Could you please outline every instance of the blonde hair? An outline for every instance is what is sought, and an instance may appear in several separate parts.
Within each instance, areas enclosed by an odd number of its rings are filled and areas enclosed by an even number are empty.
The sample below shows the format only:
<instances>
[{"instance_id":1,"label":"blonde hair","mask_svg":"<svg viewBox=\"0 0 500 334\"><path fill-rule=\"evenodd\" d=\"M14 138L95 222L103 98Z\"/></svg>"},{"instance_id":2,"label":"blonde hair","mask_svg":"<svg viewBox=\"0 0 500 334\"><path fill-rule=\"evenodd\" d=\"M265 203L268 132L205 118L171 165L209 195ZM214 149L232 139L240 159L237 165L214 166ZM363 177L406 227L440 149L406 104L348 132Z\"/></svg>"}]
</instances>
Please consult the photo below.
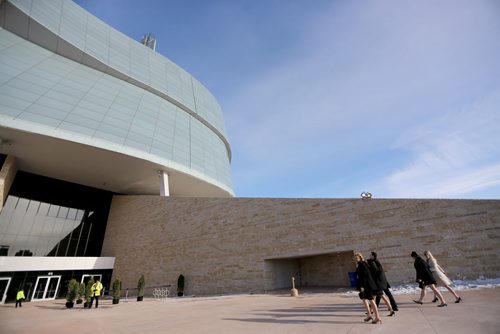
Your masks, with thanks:
<instances>
[{"instance_id":1,"label":"blonde hair","mask_svg":"<svg viewBox=\"0 0 500 334\"><path fill-rule=\"evenodd\" d=\"M358 257L362 260L360 261L365 261L365 260L362 254L360 253L355 253L354 256L355 258Z\"/></svg>"},{"instance_id":2,"label":"blonde hair","mask_svg":"<svg viewBox=\"0 0 500 334\"><path fill-rule=\"evenodd\" d=\"M424 256L425 256L429 259L434 259L434 258L431 252L427 250L425 251L424 252Z\"/></svg>"}]
</instances>

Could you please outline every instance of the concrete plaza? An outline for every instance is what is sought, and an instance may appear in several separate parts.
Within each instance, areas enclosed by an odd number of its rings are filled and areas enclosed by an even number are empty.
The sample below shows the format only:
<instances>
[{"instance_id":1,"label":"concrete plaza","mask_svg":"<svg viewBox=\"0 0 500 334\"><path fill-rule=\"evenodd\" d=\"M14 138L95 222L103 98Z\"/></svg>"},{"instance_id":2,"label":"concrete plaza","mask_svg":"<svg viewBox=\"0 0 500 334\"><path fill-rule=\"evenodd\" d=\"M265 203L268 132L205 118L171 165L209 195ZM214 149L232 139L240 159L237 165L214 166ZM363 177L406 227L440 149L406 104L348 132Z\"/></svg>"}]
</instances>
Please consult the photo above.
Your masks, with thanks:
<instances>
[{"instance_id":1,"label":"concrete plaza","mask_svg":"<svg viewBox=\"0 0 500 334\"><path fill-rule=\"evenodd\" d=\"M431 296L427 296L427 302L421 306L411 302L417 295L399 295L395 296L400 308L395 317L388 317L385 308L381 306L383 323L375 325L363 323L364 311L357 295L340 292L301 292L300 297L290 297L288 293L249 295L238 295L211 297L178 297L159 300L147 298L142 302L122 299L118 305L112 305L110 298L101 300L98 309L85 309L80 305L73 309L66 309L64 300L24 303L22 308L14 308L14 304L0 305L0 333L102 333L187 333L353 333L499 333L500 323L500 288L489 288L478 290L462 291L463 303L457 304L453 303L453 297L448 293L444 294L448 301L448 307L440 308L430 302Z\"/></svg>"}]
</instances>

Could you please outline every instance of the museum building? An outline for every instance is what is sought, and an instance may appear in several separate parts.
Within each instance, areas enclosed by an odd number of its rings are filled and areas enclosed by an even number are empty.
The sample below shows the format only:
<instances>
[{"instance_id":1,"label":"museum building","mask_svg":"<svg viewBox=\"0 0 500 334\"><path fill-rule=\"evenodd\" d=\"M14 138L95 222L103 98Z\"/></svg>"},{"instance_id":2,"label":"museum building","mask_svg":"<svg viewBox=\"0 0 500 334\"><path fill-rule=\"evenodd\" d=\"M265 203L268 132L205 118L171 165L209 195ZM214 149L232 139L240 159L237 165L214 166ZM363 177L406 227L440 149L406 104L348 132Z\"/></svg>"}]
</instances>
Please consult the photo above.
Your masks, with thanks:
<instances>
[{"instance_id":1,"label":"museum building","mask_svg":"<svg viewBox=\"0 0 500 334\"><path fill-rule=\"evenodd\" d=\"M2 209L0 215L0 301L13 300L18 288L22 286L29 301L52 299L65 294L64 285L72 276L84 282L92 276L100 277L108 287L115 258L102 256L101 252L113 194L147 194L163 196L234 197L230 171L231 150L226 136L221 108L211 93L198 81L184 70L149 47L120 33L69 0L34 1L30 0L0 0L0 7L0 190Z\"/></svg>"},{"instance_id":2,"label":"museum building","mask_svg":"<svg viewBox=\"0 0 500 334\"><path fill-rule=\"evenodd\" d=\"M348 272L354 271L353 252L377 252L391 284L414 282L415 274L410 252L431 250L452 279L500 278L500 200L408 199L318 199L234 198L231 176L231 151L225 130L221 108L211 93L191 75L154 50L155 42L148 35L143 44L120 33L69 0L0 0L0 267L0 303L13 301L20 286L30 301L49 300L64 296L67 282L73 277L83 283L92 276L101 278L107 292L113 277L121 277L124 288L135 288L140 272L146 276L147 286L175 286L180 273L185 277L185 295L206 295L240 293L259 293L290 288L293 276L299 289L350 287Z\"/></svg>"}]
</instances>

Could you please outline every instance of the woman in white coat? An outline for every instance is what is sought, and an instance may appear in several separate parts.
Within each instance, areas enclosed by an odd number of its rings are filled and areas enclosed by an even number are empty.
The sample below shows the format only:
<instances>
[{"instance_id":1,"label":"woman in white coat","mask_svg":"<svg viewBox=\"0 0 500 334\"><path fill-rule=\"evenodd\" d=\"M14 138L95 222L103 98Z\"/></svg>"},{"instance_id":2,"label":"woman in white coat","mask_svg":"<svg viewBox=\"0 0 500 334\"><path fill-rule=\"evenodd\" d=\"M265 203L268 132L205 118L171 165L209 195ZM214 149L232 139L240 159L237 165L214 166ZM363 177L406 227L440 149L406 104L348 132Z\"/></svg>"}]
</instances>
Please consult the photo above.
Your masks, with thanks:
<instances>
[{"instance_id":1,"label":"woman in white coat","mask_svg":"<svg viewBox=\"0 0 500 334\"><path fill-rule=\"evenodd\" d=\"M462 299L451 287L451 281L446 275L443 269L439 265L429 250L424 251L424 256L426 257L429 268L433 275L437 283L436 285L445 287L448 290L454 295L456 299L455 303L461 303ZM435 295L433 302L436 302L438 299Z\"/></svg>"}]
</instances>

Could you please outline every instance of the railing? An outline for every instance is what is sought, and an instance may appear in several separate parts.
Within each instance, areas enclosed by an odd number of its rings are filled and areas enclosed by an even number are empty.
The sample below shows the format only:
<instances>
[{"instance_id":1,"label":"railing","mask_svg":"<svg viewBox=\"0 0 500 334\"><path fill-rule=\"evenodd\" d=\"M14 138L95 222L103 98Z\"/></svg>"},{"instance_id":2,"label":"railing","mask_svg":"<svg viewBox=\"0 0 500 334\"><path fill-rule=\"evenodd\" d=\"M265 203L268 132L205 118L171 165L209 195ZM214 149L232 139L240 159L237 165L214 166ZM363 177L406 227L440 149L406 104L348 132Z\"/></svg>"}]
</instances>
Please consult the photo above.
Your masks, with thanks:
<instances>
[{"instance_id":1,"label":"railing","mask_svg":"<svg viewBox=\"0 0 500 334\"><path fill-rule=\"evenodd\" d=\"M170 291L168 287L164 287L162 288L155 288L153 292L153 297L157 300L166 300L170 293Z\"/></svg>"},{"instance_id":2,"label":"railing","mask_svg":"<svg viewBox=\"0 0 500 334\"><path fill-rule=\"evenodd\" d=\"M157 300L166 300L171 294L171 285L164 285L160 286L149 286L145 288L144 295L146 297L152 297ZM138 288L126 288L121 290L121 299L122 297L126 303L130 299L128 298L133 298L137 297L138 293ZM109 296L113 296L113 291L112 288L109 292Z\"/></svg>"}]
</instances>

